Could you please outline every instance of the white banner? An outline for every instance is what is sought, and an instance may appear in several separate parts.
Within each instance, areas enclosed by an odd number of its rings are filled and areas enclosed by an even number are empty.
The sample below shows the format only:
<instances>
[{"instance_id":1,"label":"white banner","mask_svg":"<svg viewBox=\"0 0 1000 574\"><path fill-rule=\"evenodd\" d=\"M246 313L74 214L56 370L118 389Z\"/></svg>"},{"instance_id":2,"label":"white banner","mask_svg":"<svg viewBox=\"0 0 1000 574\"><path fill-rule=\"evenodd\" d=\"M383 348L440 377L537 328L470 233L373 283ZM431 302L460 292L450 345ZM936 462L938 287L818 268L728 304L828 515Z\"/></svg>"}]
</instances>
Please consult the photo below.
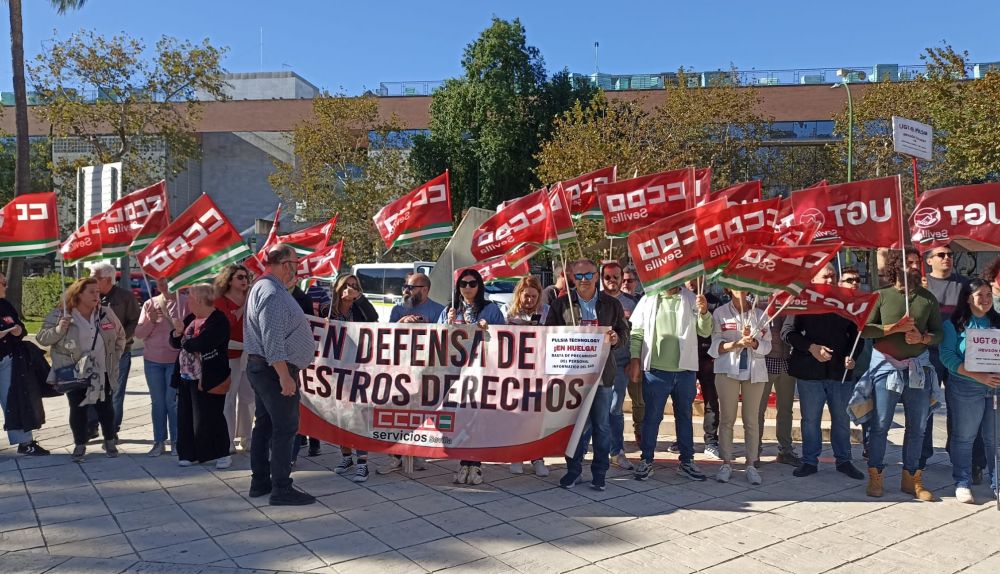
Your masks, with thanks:
<instances>
[{"instance_id":1,"label":"white banner","mask_svg":"<svg viewBox=\"0 0 1000 574\"><path fill-rule=\"evenodd\" d=\"M1000 373L1000 329L966 329L966 347L964 363L967 370L971 372Z\"/></svg>"}]
</instances>

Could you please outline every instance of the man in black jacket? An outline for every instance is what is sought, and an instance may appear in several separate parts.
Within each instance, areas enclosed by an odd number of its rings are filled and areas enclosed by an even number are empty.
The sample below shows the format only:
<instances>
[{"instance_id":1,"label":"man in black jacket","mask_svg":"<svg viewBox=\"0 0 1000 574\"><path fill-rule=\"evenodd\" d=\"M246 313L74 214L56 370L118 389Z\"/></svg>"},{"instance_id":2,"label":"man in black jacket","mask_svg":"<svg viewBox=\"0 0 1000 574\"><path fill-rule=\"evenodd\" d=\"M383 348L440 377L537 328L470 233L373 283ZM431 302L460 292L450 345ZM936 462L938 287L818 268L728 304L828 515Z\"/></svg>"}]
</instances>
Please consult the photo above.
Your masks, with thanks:
<instances>
[{"instance_id":1,"label":"man in black jacket","mask_svg":"<svg viewBox=\"0 0 1000 574\"><path fill-rule=\"evenodd\" d=\"M865 477L851 462L850 422L846 410L854 385L852 380L843 381L845 371L854 368L854 358L850 354L857 335L857 327L852 321L833 313L817 315L800 315L785 321L780 337L792 348L788 366L788 373L796 378L801 410L802 463L793 473L797 478L817 473L818 458L822 448L821 421L824 404L828 405L831 421L831 444L836 460L836 470L859 481ZM835 273L833 266L828 264L812 279L815 284L833 284Z\"/></svg>"},{"instance_id":2,"label":"man in black jacket","mask_svg":"<svg viewBox=\"0 0 1000 574\"><path fill-rule=\"evenodd\" d=\"M571 266L576 288L554 301L545 320L545 326L561 326L572 325L609 327L607 334L608 343L615 349L628 343L629 329L622 306L618 299L597 291L598 267L591 259L581 259ZM594 452L592 466L592 488L603 491L606 487L606 474L610 464L610 407L616 369L614 351L608 357L590 411L588 419L573 457L567 457L567 473L560 480L560 487L571 488L580 482L583 458L587 450L586 436L592 432Z\"/></svg>"}]
</instances>

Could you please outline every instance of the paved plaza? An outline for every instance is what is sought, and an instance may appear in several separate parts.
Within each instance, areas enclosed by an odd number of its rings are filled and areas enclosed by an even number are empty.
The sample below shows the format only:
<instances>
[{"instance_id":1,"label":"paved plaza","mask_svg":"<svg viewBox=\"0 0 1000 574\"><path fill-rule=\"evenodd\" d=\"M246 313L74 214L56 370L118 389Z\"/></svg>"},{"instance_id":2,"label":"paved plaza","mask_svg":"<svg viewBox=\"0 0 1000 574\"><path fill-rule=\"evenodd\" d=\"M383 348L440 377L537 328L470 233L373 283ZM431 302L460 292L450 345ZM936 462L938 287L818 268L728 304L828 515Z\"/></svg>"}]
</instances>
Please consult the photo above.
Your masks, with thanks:
<instances>
[{"instance_id":1,"label":"paved plaza","mask_svg":"<svg viewBox=\"0 0 1000 574\"><path fill-rule=\"evenodd\" d=\"M921 504L898 492L901 428L892 431L884 499L866 498L862 484L835 472L827 450L817 476L793 478L792 467L774 463L775 445L765 447L761 486L750 486L738 470L729 484L690 481L675 474L676 456L663 451L650 481L634 481L629 473L612 468L605 493L592 490L584 483L568 491L557 487L565 465L551 457L551 476L511 475L506 465L485 465L485 483L478 487L451 484L455 461L437 461L410 477L395 472L358 485L332 471L340 459L339 449L324 444L322 456L299 459L293 475L298 486L319 498L319 504L302 507L269 507L266 498L249 499L249 455L236 454L232 468L220 471L209 465L181 469L171 457L147 458L152 432L141 358L133 360L119 459L107 459L95 441L84 464L69 462L71 440L65 398L46 399L47 426L35 436L54 453L47 457L18 457L9 446L0 451L0 573L98 573L231 574L252 572L393 573L434 571L491 574L506 572L666 573L709 572L878 572L1000 572L1000 516L985 486L974 488L979 505L961 505L954 500L947 457L939 448L924 480L943 500ZM943 442L944 417L938 417L936 440ZM702 460L697 461L712 475L719 463ZM373 466L382 464L385 457L374 455Z\"/></svg>"}]
</instances>

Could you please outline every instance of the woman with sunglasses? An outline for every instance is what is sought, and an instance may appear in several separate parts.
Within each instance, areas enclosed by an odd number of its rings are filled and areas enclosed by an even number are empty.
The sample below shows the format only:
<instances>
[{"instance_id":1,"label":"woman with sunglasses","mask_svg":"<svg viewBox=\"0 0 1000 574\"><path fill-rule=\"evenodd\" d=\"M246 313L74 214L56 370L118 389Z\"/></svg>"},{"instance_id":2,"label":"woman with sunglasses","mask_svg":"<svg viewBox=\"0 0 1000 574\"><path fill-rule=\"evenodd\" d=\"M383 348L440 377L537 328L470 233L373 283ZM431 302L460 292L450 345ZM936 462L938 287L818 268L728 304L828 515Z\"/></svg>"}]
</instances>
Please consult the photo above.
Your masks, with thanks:
<instances>
[{"instance_id":1,"label":"woman with sunglasses","mask_svg":"<svg viewBox=\"0 0 1000 574\"><path fill-rule=\"evenodd\" d=\"M347 322L374 322L378 320L377 313L369 301L363 296L358 278L352 274L345 274L338 277L333 286L331 297L331 303L327 313L330 319ZM355 473L352 480L359 483L367 481L370 473L367 465L368 457L368 452L363 450L354 450L349 446L341 445L342 460L335 468L336 474L346 474L351 468L355 468ZM353 454L357 456L356 469Z\"/></svg>"},{"instance_id":2,"label":"woman with sunglasses","mask_svg":"<svg viewBox=\"0 0 1000 574\"><path fill-rule=\"evenodd\" d=\"M250 274L246 267L239 265L227 265L217 276L214 282L215 296L214 307L224 314L230 324L230 336L228 354L232 383L226 395L224 410L230 436L232 440L231 452L235 452L236 439L239 439L240 448L245 452L249 452L255 405L255 397L246 374L243 349L243 328L245 304L250 285Z\"/></svg>"},{"instance_id":3,"label":"woman with sunglasses","mask_svg":"<svg viewBox=\"0 0 1000 574\"><path fill-rule=\"evenodd\" d=\"M515 287L510 305L507 310L506 323L512 325L538 325L542 324L549 310L549 306L541 303L541 296L542 288L539 280L533 276L528 276L522 278ZM542 457L531 461L534 470L536 475L542 477L548 476L549 472ZM518 462L510 464L510 473L515 474L523 474L524 466L522 462Z\"/></svg>"},{"instance_id":4,"label":"woman with sunglasses","mask_svg":"<svg viewBox=\"0 0 1000 574\"><path fill-rule=\"evenodd\" d=\"M504 325L506 322L498 306L486 300L483 279L479 272L474 269L465 269L459 273L450 305L444 309L438 320L439 324L459 325L464 324L475 325L484 330L490 325ZM454 483L476 485L481 484L483 479L480 461L461 460L459 469L454 478Z\"/></svg>"}]
</instances>

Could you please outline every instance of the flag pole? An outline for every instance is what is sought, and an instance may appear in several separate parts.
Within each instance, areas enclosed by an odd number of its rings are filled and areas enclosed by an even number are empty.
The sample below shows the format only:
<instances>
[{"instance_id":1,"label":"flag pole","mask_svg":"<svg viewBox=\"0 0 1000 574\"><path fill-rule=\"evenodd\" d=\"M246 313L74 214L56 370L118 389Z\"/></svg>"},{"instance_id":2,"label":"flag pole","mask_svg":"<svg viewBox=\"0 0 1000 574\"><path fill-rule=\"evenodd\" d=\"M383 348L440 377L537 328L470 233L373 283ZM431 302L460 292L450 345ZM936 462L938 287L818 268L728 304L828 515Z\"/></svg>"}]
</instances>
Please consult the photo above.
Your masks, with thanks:
<instances>
[{"instance_id":1,"label":"flag pole","mask_svg":"<svg viewBox=\"0 0 1000 574\"><path fill-rule=\"evenodd\" d=\"M911 156L912 162L912 169L914 188L914 207L916 210L916 206L919 200L918 181L918 165L916 156ZM926 276L925 264L922 257L919 265L922 283ZM905 254L904 256L904 264L905 262Z\"/></svg>"},{"instance_id":2,"label":"flag pole","mask_svg":"<svg viewBox=\"0 0 1000 574\"><path fill-rule=\"evenodd\" d=\"M609 243L608 256L607 260L611 260L613 256L613 243L614 237L609 237Z\"/></svg>"},{"instance_id":3,"label":"flag pole","mask_svg":"<svg viewBox=\"0 0 1000 574\"><path fill-rule=\"evenodd\" d=\"M568 307L570 314L572 326L577 326L576 320L572 305L572 290L569 285L569 278L567 270L567 266L565 257L560 244L558 248L561 261L562 261L562 270L566 284L567 295L568 303L569 303Z\"/></svg>"},{"instance_id":4,"label":"flag pole","mask_svg":"<svg viewBox=\"0 0 1000 574\"><path fill-rule=\"evenodd\" d=\"M909 301L908 273L906 271L906 259L905 236L903 223L904 213L901 190L901 178L897 174L897 193L899 213L899 217L900 249L902 253L903 269L904 294L905 316L910 316Z\"/></svg>"},{"instance_id":5,"label":"flag pole","mask_svg":"<svg viewBox=\"0 0 1000 574\"><path fill-rule=\"evenodd\" d=\"M848 357L853 357L860 340L862 332L863 331L859 330ZM844 375L843 373L841 384L845 383L848 370L845 365Z\"/></svg>"},{"instance_id":6,"label":"flag pole","mask_svg":"<svg viewBox=\"0 0 1000 574\"><path fill-rule=\"evenodd\" d=\"M455 283L459 278L455 278L455 270L454 249L450 249L451 278L452 276ZM453 282L452 297L452 309L457 316L458 311L457 310L456 296L455 295L456 290ZM481 290L486 288L484 286L480 286Z\"/></svg>"},{"instance_id":7,"label":"flag pole","mask_svg":"<svg viewBox=\"0 0 1000 574\"><path fill-rule=\"evenodd\" d=\"M66 288L65 283L65 260L63 257L60 267L60 278L61 280L60 289L63 311L63 315L66 316L68 315L68 308L67 301L65 295Z\"/></svg>"}]
</instances>

